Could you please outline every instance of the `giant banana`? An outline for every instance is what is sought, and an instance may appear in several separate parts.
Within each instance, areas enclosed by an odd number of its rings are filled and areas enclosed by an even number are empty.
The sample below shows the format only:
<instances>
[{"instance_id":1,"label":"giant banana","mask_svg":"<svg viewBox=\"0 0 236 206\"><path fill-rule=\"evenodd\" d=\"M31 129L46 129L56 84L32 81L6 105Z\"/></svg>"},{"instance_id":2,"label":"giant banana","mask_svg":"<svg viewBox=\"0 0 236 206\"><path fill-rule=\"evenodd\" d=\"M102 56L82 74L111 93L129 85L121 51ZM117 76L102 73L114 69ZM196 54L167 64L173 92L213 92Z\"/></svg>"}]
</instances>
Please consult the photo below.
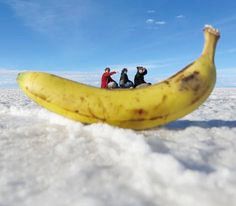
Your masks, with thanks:
<instances>
[{"instance_id":1,"label":"giant banana","mask_svg":"<svg viewBox=\"0 0 236 206\"><path fill-rule=\"evenodd\" d=\"M86 85L50 74L39 72L30 72L20 73L17 78L20 88L32 99L40 105L51 111L72 119L85 123L90 123L103 122L123 128L130 128L139 130L150 128L167 123L182 117L188 114L197 108L207 99L214 87L216 79L216 73L214 61L215 50L217 41L221 34L215 29L210 26L205 26L204 30L205 38L205 42L202 54L197 60L190 64L180 71L166 80L148 87L135 89L118 89L112 90L102 89Z\"/></svg>"}]
</instances>

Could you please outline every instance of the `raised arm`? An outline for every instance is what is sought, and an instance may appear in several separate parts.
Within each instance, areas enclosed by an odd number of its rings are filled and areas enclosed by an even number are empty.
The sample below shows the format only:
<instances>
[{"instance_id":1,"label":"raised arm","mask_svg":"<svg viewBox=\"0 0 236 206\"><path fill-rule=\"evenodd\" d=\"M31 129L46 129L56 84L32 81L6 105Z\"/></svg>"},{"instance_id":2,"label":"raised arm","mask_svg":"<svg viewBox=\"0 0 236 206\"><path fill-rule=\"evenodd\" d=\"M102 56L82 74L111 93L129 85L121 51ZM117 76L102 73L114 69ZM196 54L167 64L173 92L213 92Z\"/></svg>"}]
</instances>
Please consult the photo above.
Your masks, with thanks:
<instances>
[{"instance_id":1,"label":"raised arm","mask_svg":"<svg viewBox=\"0 0 236 206\"><path fill-rule=\"evenodd\" d=\"M147 73L147 69L145 69L145 71L141 74L146 75Z\"/></svg>"},{"instance_id":2,"label":"raised arm","mask_svg":"<svg viewBox=\"0 0 236 206\"><path fill-rule=\"evenodd\" d=\"M116 74L116 72L114 71L110 72L108 72L104 74L107 78L108 77L114 74Z\"/></svg>"}]
</instances>

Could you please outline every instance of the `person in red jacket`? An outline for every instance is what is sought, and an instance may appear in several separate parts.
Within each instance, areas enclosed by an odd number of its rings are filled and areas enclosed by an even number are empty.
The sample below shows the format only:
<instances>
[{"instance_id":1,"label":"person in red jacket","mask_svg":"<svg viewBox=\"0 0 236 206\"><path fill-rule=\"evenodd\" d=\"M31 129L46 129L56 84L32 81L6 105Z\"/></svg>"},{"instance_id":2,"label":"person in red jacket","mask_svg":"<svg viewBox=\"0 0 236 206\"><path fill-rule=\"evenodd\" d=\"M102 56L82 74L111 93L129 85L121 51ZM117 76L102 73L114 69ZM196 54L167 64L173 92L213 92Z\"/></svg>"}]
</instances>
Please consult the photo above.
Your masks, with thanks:
<instances>
[{"instance_id":1,"label":"person in red jacket","mask_svg":"<svg viewBox=\"0 0 236 206\"><path fill-rule=\"evenodd\" d=\"M110 68L108 67L104 69L106 70L105 71L102 76L101 81L101 88L117 88L118 86L117 82L110 77L114 74L116 74L116 71L114 71L110 72Z\"/></svg>"}]
</instances>

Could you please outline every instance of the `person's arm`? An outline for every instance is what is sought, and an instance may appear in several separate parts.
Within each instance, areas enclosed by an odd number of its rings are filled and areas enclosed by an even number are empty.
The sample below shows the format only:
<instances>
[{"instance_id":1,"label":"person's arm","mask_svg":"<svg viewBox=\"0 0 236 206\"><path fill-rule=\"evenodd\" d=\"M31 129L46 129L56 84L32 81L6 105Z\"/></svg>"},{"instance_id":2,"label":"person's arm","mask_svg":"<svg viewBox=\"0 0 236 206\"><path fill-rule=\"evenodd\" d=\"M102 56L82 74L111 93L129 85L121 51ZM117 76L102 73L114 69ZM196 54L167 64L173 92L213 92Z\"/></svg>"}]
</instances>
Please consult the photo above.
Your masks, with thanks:
<instances>
[{"instance_id":1,"label":"person's arm","mask_svg":"<svg viewBox=\"0 0 236 206\"><path fill-rule=\"evenodd\" d=\"M116 71L112 71L111 73L110 71L110 76L117 73Z\"/></svg>"},{"instance_id":2,"label":"person's arm","mask_svg":"<svg viewBox=\"0 0 236 206\"><path fill-rule=\"evenodd\" d=\"M113 72L109 72L105 73L105 77L108 77L114 74L116 74L116 72L114 70Z\"/></svg>"},{"instance_id":3,"label":"person's arm","mask_svg":"<svg viewBox=\"0 0 236 206\"><path fill-rule=\"evenodd\" d=\"M141 74L146 75L147 73L147 69L145 69L145 71Z\"/></svg>"}]
</instances>

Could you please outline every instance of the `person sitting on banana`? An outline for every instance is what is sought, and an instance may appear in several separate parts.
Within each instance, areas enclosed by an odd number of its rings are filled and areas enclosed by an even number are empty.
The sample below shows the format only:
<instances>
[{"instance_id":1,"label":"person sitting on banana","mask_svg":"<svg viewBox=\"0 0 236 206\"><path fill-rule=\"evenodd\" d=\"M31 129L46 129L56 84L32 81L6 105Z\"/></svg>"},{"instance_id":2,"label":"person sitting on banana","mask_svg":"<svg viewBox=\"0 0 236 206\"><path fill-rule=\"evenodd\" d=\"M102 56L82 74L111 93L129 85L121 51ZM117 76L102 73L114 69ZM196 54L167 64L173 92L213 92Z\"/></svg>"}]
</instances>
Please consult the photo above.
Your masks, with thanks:
<instances>
[{"instance_id":1,"label":"person sitting on banana","mask_svg":"<svg viewBox=\"0 0 236 206\"><path fill-rule=\"evenodd\" d=\"M118 72L114 71L110 72L110 68L108 67L104 69L106 70L105 71L102 76L101 81L101 88L106 88L110 89L114 88L118 88L118 85L116 81L111 78L111 76L117 73Z\"/></svg>"},{"instance_id":2,"label":"person sitting on banana","mask_svg":"<svg viewBox=\"0 0 236 206\"><path fill-rule=\"evenodd\" d=\"M144 79L144 77L147 73L147 69L141 66L138 66L137 68L137 72L134 79L134 86L135 88L144 87L150 85L151 85L151 83L147 83Z\"/></svg>"},{"instance_id":3,"label":"person sitting on banana","mask_svg":"<svg viewBox=\"0 0 236 206\"><path fill-rule=\"evenodd\" d=\"M134 85L132 81L130 80L129 79L127 74L128 70L127 68L123 68L121 74L119 83L121 88L133 88Z\"/></svg>"}]
</instances>

